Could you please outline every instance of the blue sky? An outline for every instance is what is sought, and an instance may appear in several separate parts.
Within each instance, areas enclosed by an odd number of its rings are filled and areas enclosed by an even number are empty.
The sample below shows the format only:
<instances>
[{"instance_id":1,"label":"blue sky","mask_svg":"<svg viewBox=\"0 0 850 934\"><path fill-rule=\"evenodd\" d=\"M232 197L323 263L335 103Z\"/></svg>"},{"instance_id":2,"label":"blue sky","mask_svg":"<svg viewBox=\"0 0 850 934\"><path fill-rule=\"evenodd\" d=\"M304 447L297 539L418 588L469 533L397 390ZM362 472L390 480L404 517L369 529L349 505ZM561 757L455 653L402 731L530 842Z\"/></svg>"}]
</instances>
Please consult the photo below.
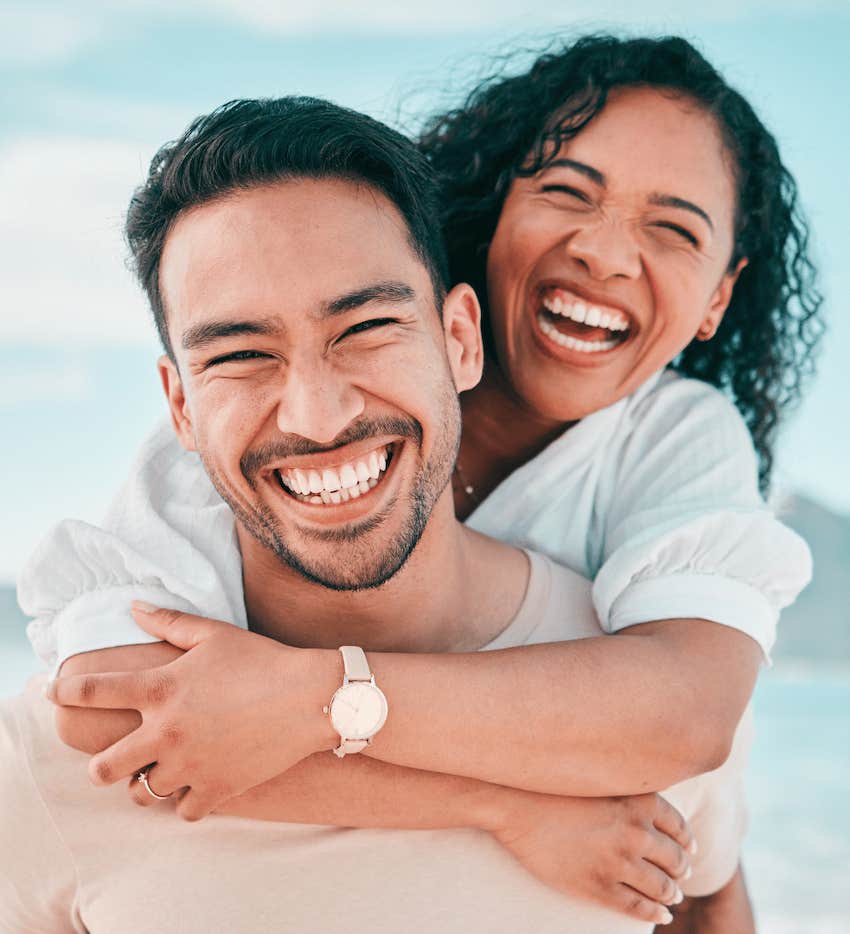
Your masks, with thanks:
<instances>
[{"instance_id":1,"label":"blue sky","mask_svg":"<svg viewBox=\"0 0 850 934\"><path fill-rule=\"evenodd\" d=\"M633 33L673 31L691 37L752 101L779 139L787 163L796 176L813 226L830 326L816 381L784 434L779 464L783 488L801 491L840 511L850 512L850 435L841 404L850 402L850 304L839 281L840 262L850 251L850 189L845 180L850 131L843 115L850 86L850 9L845 2L782 0L716 0L710 6L653 0L639 4L611 2L525 3L522 18L508 2L430 0L420 6L386 2L289 3L285 0L96 0L74 3L0 2L0 466L3 533L0 537L0 581L10 580L51 523L70 514L96 522L130 465L140 440L164 407L153 367L158 351L144 302L126 270L120 223L129 196L158 145L178 135L191 118L231 98L300 92L324 96L409 128L418 115L459 99L473 76L486 73L494 53L537 45L543 36L601 26L625 28Z\"/></svg>"}]
</instances>

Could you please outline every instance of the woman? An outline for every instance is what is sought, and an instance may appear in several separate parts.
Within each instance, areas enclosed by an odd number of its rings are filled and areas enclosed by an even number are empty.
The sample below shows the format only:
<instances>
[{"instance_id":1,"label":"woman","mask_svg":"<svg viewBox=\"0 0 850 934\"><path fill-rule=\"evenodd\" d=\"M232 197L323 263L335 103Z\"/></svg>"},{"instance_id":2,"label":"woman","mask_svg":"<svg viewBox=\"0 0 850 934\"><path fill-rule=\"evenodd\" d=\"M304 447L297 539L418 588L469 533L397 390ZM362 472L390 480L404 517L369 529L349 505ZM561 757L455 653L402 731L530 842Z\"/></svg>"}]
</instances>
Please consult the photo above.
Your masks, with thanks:
<instances>
[{"instance_id":1,"label":"woman","mask_svg":"<svg viewBox=\"0 0 850 934\"><path fill-rule=\"evenodd\" d=\"M793 221L794 190L768 135L747 106L685 42L588 38L558 55L544 56L529 73L474 93L468 107L438 121L422 142L446 183L446 226L454 273L488 289L490 361L484 384L464 401L464 439L458 468L457 505L476 528L535 547L595 579L597 612L608 632L643 624L641 640L606 640L588 670L589 646L550 645L553 666L568 686L555 701L562 724L580 718L594 727L524 764L544 777L555 757L573 756L584 773L574 792L587 795L634 794L654 761L681 756L681 774L695 774L721 761L750 693L760 658L770 650L776 612L801 586L799 545L762 510L755 488L752 449L734 411L715 390L660 372L682 352L681 370L733 390L762 458L762 481L769 477L770 447L779 407L795 398L799 376L813 342L804 325L818 308L808 280L804 229ZM519 648L512 657L511 679L544 697L554 693ZM651 725L629 756L622 751L624 710ZM495 718L503 737L521 729L505 697L504 717ZM472 724L467 756L488 739L486 723ZM429 659L409 658L410 679L428 676ZM605 680L603 715L589 703L601 673ZM668 920L649 899L640 917ZM472 764L435 770L475 775ZM799 354L792 338L801 327L805 350ZM405 763L428 771L435 766L426 759ZM463 677L457 693L478 687ZM788 293L800 298L801 313L789 303ZM791 394L776 395L793 375Z\"/></svg>"}]
</instances>

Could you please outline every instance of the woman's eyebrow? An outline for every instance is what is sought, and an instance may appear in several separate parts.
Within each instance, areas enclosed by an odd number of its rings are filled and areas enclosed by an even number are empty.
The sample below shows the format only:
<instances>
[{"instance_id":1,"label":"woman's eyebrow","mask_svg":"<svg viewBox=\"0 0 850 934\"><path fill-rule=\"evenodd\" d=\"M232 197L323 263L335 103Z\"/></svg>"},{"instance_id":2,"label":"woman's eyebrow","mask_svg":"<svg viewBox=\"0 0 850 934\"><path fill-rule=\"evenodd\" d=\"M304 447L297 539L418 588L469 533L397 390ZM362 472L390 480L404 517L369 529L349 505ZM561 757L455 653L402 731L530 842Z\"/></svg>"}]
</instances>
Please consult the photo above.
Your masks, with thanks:
<instances>
[{"instance_id":1,"label":"woman's eyebrow","mask_svg":"<svg viewBox=\"0 0 850 934\"><path fill-rule=\"evenodd\" d=\"M687 210L695 214L704 220L714 233L714 225L708 213L703 209L694 203L676 196L658 193L654 193L648 198L651 204L676 208Z\"/></svg>"},{"instance_id":2,"label":"woman's eyebrow","mask_svg":"<svg viewBox=\"0 0 850 934\"><path fill-rule=\"evenodd\" d=\"M544 172L550 168L561 167L571 168L585 176L593 182L603 188L606 186L606 178L603 173L589 165L575 160L564 157L559 157L546 165L543 170Z\"/></svg>"}]
</instances>

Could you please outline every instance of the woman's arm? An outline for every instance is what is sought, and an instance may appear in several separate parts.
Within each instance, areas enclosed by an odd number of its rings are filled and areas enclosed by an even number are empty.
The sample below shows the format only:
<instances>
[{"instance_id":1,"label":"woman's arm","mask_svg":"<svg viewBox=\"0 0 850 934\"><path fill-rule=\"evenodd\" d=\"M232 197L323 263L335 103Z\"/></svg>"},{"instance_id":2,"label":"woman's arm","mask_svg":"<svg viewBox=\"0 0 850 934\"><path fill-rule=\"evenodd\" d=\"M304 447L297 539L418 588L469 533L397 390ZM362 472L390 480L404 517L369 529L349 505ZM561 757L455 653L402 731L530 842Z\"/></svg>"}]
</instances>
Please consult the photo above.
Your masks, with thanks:
<instances>
[{"instance_id":1,"label":"woman's arm","mask_svg":"<svg viewBox=\"0 0 850 934\"><path fill-rule=\"evenodd\" d=\"M618 635L466 654L367 653L378 683L389 699L390 716L367 754L388 763L550 794L602 796L659 791L687 777L715 768L725 759L758 670L761 649L750 638L730 628L700 620L679 620L635 626ZM146 723L131 739L97 757L97 773L119 777L153 759L168 760L172 777L182 777L210 807L284 771L309 754L333 748L335 736L322 709L343 679L338 651L295 649L233 626L169 611L136 615L147 631L190 651L175 662L145 673L89 676L58 680L53 699L76 707L138 707ZM202 772L188 766L235 759L240 767L229 770L233 787L208 792ZM179 728L182 744L151 753L164 726ZM272 728L279 738L274 745L257 741ZM239 659L240 677L230 677L235 659ZM135 754L149 756L141 763L130 762Z\"/></svg>"},{"instance_id":2,"label":"woman's arm","mask_svg":"<svg viewBox=\"0 0 850 934\"><path fill-rule=\"evenodd\" d=\"M353 755L340 762L326 752L309 756L285 772L216 807L216 814L272 821L350 827L410 829L473 828L490 832L525 868L545 884L569 895L585 898L640 920L665 924L670 915L665 907L681 900L679 884L690 872L689 850L693 839L687 824L677 810L657 794L620 798L567 798L529 793L456 776L408 769ZM89 753L97 753L135 729L141 721L138 711L57 707L57 725L64 741ZM122 647L72 656L62 667L65 674L81 674L103 670L135 670L166 663L183 653L164 642L147 645ZM163 807L137 784L131 782L132 794L139 805Z\"/></svg>"}]
</instances>

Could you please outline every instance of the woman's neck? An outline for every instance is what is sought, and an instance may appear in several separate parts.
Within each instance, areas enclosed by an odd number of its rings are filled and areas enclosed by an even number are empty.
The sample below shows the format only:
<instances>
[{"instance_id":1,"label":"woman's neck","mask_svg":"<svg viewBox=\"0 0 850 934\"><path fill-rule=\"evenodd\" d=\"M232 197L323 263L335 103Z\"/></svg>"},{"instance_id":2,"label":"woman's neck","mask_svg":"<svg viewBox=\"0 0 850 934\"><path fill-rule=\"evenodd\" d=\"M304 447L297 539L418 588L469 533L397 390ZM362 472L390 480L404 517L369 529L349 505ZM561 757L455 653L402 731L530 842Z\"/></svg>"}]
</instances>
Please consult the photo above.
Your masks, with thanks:
<instances>
[{"instance_id":1,"label":"woman's neck","mask_svg":"<svg viewBox=\"0 0 850 934\"><path fill-rule=\"evenodd\" d=\"M503 480L516 469L537 455L572 424L544 418L530 409L515 394L496 364L488 360L480 384L462 396L463 433L455 485L455 504L458 517L463 519Z\"/></svg>"}]
</instances>

